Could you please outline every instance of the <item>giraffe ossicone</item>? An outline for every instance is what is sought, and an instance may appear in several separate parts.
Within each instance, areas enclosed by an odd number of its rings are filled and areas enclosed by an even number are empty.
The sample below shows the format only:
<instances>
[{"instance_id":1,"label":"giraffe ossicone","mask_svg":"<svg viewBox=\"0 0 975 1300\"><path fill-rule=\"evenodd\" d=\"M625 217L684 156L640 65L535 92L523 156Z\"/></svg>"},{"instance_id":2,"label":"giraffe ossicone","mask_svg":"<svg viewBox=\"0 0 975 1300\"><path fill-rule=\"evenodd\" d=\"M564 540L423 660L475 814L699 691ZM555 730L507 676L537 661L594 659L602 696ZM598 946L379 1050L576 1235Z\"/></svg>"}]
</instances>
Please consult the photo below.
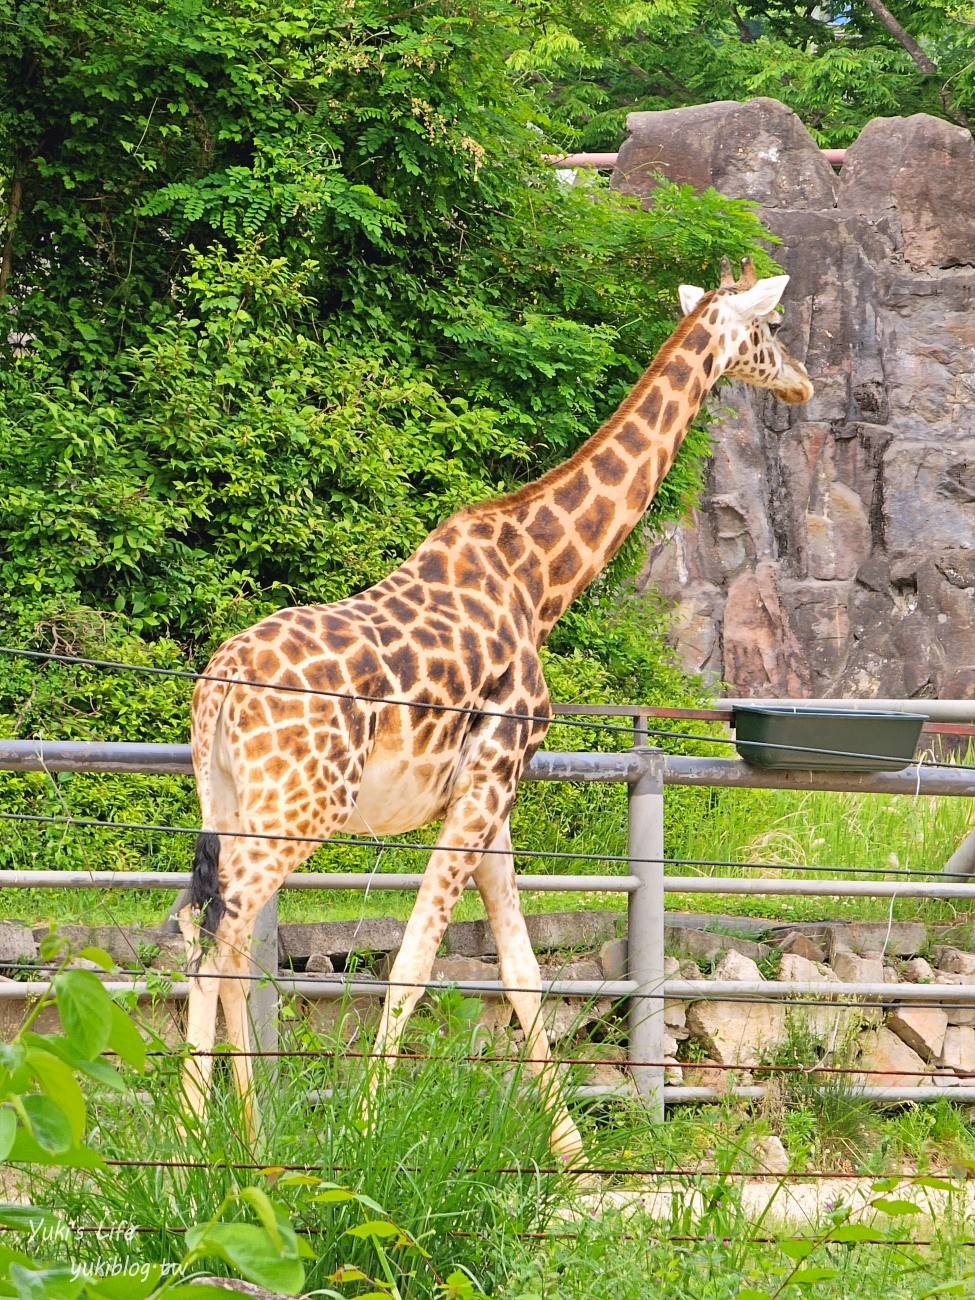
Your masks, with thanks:
<instances>
[{"instance_id":1,"label":"giraffe ossicone","mask_svg":"<svg viewBox=\"0 0 975 1300\"><path fill-rule=\"evenodd\" d=\"M179 917L191 960L187 1042L203 1054L188 1059L183 1083L189 1106L200 1115L206 1103L218 999L223 1006L236 1081L253 1131L247 1000L250 943L256 915L289 874L311 855L315 843L259 836L326 838L337 833L396 834L442 819L437 849L431 854L395 961L374 1050L383 1064L396 1053L409 1015L429 977L451 910L469 879L479 890L496 940L502 981L525 1034L526 1056L539 1071L556 1153L572 1161L581 1156L582 1142L559 1089L541 1013L540 977L518 898L508 818L521 773L544 739L551 711L537 651L564 610L607 564L646 511L707 393L722 375L768 389L790 404L813 395L808 375L773 334L774 314L788 277L759 280L747 260L736 282L726 262L717 290L681 286L685 316L618 410L566 461L515 492L462 510L442 523L397 570L368 590L329 605L283 609L227 641L216 651L193 698L192 751L202 816L189 901Z\"/></svg>"}]
</instances>

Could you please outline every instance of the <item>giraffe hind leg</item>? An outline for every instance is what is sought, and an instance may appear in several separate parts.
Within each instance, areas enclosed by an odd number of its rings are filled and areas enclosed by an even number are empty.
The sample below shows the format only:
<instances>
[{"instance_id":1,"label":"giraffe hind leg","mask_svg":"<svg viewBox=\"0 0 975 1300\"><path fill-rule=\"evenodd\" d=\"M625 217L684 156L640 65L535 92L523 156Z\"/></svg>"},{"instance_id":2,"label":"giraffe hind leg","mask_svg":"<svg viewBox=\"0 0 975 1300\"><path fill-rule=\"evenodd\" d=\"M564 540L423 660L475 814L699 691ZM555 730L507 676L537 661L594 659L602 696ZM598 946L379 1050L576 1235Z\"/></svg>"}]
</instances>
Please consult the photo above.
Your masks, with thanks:
<instances>
[{"instance_id":1,"label":"giraffe hind leg","mask_svg":"<svg viewBox=\"0 0 975 1300\"><path fill-rule=\"evenodd\" d=\"M189 896L179 915L180 928L187 945L189 987L186 1040L191 1052L202 1053L188 1056L183 1073L183 1090L191 1113L201 1118L205 1108L212 1075L212 1051L215 1039L217 1007L220 984L220 955L215 943L215 931L225 912L225 904L221 896L219 879L220 835L203 831L197 838Z\"/></svg>"}]
</instances>

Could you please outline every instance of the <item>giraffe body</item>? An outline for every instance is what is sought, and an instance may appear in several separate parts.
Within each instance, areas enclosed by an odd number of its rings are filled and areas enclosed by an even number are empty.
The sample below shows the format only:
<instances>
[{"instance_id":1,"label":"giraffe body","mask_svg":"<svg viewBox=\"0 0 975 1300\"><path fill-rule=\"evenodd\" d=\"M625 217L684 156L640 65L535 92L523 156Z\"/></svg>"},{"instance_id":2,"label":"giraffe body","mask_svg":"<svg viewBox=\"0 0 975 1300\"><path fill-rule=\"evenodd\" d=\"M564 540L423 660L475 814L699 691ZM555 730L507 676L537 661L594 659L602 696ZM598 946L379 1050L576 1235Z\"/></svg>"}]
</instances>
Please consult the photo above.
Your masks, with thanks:
<instances>
[{"instance_id":1,"label":"giraffe body","mask_svg":"<svg viewBox=\"0 0 975 1300\"><path fill-rule=\"evenodd\" d=\"M235 836L233 832L321 840L335 834L398 834L443 818L391 976L375 1053L395 1052L407 1018L429 976L452 907L471 877L481 893L496 938L503 982L525 1032L528 1057L540 1069L553 1119L553 1149L571 1159L581 1153L580 1137L558 1093L540 1011L539 972L518 900L508 821L519 778L544 738L551 710L537 650L569 603L605 566L640 520L710 387L723 373L774 390L787 402L805 401L813 391L804 370L774 340L768 321L788 278L757 282L748 264L737 284L726 271L718 291L681 288L685 319L616 413L569 460L515 493L462 510L440 525L398 569L369 590L332 604L281 610L224 643L208 665L207 676L261 684L252 686L200 680L194 696L192 746L204 831L199 840L190 903L180 916L192 956L188 1041L204 1051L212 1046L217 998L222 1000L231 1044L248 1049L245 974L256 913L316 844ZM205 1057L187 1067L185 1087L193 1109L201 1112L210 1076ZM246 1056L233 1062L242 1092L250 1087ZM201 927L214 943L201 950Z\"/></svg>"}]
</instances>

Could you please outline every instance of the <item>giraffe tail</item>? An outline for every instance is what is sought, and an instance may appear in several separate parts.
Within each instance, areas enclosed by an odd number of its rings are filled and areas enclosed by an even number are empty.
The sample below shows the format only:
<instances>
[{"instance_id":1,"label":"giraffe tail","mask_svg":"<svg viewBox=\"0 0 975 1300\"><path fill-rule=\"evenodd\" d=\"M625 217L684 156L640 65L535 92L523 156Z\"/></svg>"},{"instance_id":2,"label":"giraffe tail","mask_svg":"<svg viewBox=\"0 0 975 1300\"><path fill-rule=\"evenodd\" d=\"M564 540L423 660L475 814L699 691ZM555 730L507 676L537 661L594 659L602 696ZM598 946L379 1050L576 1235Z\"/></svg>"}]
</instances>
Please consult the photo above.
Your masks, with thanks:
<instances>
[{"instance_id":1,"label":"giraffe tail","mask_svg":"<svg viewBox=\"0 0 975 1300\"><path fill-rule=\"evenodd\" d=\"M219 872L220 836L212 832L204 831L198 835L195 846L194 861L187 901L180 914L181 930L191 950L190 969L197 968L204 951L212 945L227 907L222 896Z\"/></svg>"}]
</instances>

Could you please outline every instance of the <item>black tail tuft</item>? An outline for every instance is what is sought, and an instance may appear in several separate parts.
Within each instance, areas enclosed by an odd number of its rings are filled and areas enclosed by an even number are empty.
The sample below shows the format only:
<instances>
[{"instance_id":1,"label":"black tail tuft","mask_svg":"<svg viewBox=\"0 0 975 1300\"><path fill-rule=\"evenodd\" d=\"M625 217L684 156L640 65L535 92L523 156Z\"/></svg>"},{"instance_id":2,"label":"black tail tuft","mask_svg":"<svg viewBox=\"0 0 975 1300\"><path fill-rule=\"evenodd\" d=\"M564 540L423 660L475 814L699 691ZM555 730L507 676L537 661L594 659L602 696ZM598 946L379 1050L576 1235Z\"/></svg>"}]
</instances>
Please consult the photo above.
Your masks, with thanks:
<instances>
[{"instance_id":1,"label":"black tail tuft","mask_svg":"<svg viewBox=\"0 0 975 1300\"><path fill-rule=\"evenodd\" d=\"M205 941L212 941L227 909L222 897L218 870L220 847L220 837L214 833L203 831L196 840L193 869L189 891L190 895L189 904L194 911L199 910L200 914L199 922L201 935Z\"/></svg>"}]
</instances>

